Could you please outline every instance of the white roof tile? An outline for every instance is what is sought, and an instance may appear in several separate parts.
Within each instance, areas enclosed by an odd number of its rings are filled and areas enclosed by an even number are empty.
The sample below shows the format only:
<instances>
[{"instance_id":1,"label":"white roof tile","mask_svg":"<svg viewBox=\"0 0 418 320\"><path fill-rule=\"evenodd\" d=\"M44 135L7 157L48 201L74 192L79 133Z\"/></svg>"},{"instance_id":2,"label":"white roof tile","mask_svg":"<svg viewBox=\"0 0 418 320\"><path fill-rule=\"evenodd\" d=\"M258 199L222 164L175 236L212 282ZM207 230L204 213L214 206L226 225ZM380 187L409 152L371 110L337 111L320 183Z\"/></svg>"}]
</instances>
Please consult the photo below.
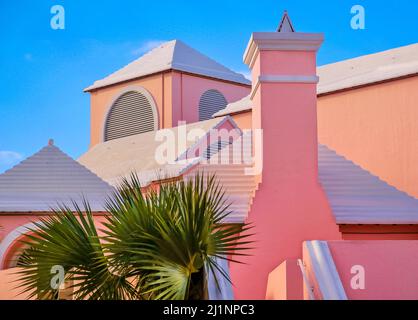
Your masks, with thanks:
<instances>
[{"instance_id":1,"label":"white roof tile","mask_svg":"<svg viewBox=\"0 0 418 320\"><path fill-rule=\"evenodd\" d=\"M251 84L244 76L229 69L192 48L181 41L177 40L173 40L165 43L145 54L139 58L121 69L102 79L97 81L92 85L84 90L89 91L136 78L172 69L174 70L186 72L210 77L239 83L248 85Z\"/></svg>"},{"instance_id":2,"label":"white roof tile","mask_svg":"<svg viewBox=\"0 0 418 320\"><path fill-rule=\"evenodd\" d=\"M318 94L323 94L373 83L406 76L414 74L418 74L418 43L411 45L397 48L377 53L322 66L317 69L320 80L318 86Z\"/></svg>"},{"instance_id":3,"label":"white roof tile","mask_svg":"<svg viewBox=\"0 0 418 320\"><path fill-rule=\"evenodd\" d=\"M323 145L319 145L319 178L327 196L337 223L342 224L418 224L418 199L412 197L381 180L364 169L331 150Z\"/></svg>"},{"instance_id":4,"label":"white roof tile","mask_svg":"<svg viewBox=\"0 0 418 320\"><path fill-rule=\"evenodd\" d=\"M246 111L252 110L253 104L251 98L250 100L250 95L249 95L239 100L228 104L226 108L219 111L213 115L214 119L216 117L226 116L224 115L230 115Z\"/></svg>"},{"instance_id":5,"label":"white roof tile","mask_svg":"<svg viewBox=\"0 0 418 320\"><path fill-rule=\"evenodd\" d=\"M104 211L104 203L107 197L113 191L112 187L98 177L86 168L61 151L60 149L53 145L48 145L32 156L23 161L11 169L0 175L0 212L50 212L52 207L56 208L58 203L71 206L71 201L75 200L81 205L82 198L85 197L89 202L93 211Z\"/></svg>"},{"instance_id":6,"label":"white roof tile","mask_svg":"<svg viewBox=\"0 0 418 320\"><path fill-rule=\"evenodd\" d=\"M418 223L418 200L398 190L325 146L319 144L319 179L324 188L337 222L341 224L403 224ZM173 164L162 166L155 161L155 150L162 143L154 140L156 131L106 142L96 146L78 160L113 185L117 185L121 177L126 176L133 171L137 172L143 185L162 178L172 178L180 175L190 168L190 164L184 165ZM226 118L218 118L188 125L187 131L198 128L203 129L202 133L208 131ZM178 128L172 128L177 138ZM189 148L193 142L189 142L185 149Z\"/></svg>"},{"instance_id":7,"label":"white roof tile","mask_svg":"<svg viewBox=\"0 0 418 320\"><path fill-rule=\"evenodd\" d=\"M187 134L193 130L194 140L188 139L183 146L178 143L179 135L179 127L177 127L139 134L109 141L96 145L80 157L78 161L91 170L100 177L112 185L117 186L123 177L129 177L132 172L137 172L143 186L145 186L159 177L163 179L177 176L182 172L187 169L187 164L178 165L173 158L173 163L165 165L159 164L156 158L156 150L167 140L161 141L156 140L157 135L166 132L173 133L175 154L176 158L183 154L211 129L216 127L230 118L224 117L188 124L186 125L185 130Z\"/></svg>"},{"instance_id":8,"label":"white roof tile","mask_svg":"<svg viewBox=\"0 0 418 320\"><path fill-rule=\"evenodd\" d=\"M80 202L83 196L87 198L94 211L104 211L104 202L113 190L111 186L53 145L49 145L0 176L0 212L48 212L60 202L71 206L71 199ZM319 179L325 191L338 224L418 224L418 200L395 188L323 145L319 145ZM172 178L182 174L191 164L159 166L154 160L155 147L162 142L155 143L155 132L120 139L104 143L94 148L81 158L79 162L88 164L103 175L111 182L116 183L119 177L127 175L125 161L132 170L136 169L143 184L156 180L163 173ZM206 132L220 123L224 119L214 119L190 125L188 129L201 128ZM142 150L140 146L148 146Z\"/></svg>"}]
</instances>

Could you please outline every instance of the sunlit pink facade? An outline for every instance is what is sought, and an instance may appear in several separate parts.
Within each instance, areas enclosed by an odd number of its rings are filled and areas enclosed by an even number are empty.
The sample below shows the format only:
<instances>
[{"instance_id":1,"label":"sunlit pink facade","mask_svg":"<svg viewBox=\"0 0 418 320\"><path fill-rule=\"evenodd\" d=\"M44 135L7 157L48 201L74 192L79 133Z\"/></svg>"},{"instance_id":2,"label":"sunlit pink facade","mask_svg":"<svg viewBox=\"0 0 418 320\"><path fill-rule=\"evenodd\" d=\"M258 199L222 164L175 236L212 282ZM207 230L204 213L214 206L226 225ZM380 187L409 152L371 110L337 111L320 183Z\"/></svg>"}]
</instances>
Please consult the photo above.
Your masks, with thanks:
<instances>
[{"instance_id":1,"label":"sunlit pink facade","mask_svg":"<svg viewBox=\"0 0 418 320\"><path fill-rule=\"evenodd\" d=\"M96 187L87 191L95 196L115 186L115 179L131 167L138 171L168 168L143 160L156 150L150 147L155 142L154 135L147 133L105 141L109 113L122 93L138 90L150 96L158 130L176 128L181 120L205 131L176 156L176 161L187 158L196 160L186 167L178 166L170 178L187 178L202 169L217 174L233 202L231 223L249 223L253 225L254 248L248 257L239 258L242 264L229 263L229 271L233 284L234 299L275 299L279 300L312 299L338 300L353 299L418 299L418 216L417 182L398 178L416 174L416 166L402 164L402 173L394 162L384 158L379 165L376 158L364 156L370 152L360 148L368 146L381 156L396 151L395 159L412 159L418 155L418 149L411 149L417 140L418 124L412 119L405 124L409 131L405 133L404 121L391 120L384 114L377 114L371 106L363 115L358 106L365 101L372 106L381 101L383 108L390 108L389 102L410 91L417 78L413 71L406 76L363 84L361 88L346 88L320 94L316 55L324 40L323 33L295 33L286 13L277 32L256 32L252 34L244 55L244 61L251 69L251 82L196 55L207 68L200 68L190 65L178 71L180 63L172 60L170 69L146 74L121 73L120 78L106 78L87 89L91 96L91 120L90 149L78 161L62 160L68 167L75 166L84 180ZM18 173L12 169L0 179L0 269L12 268L20 247L19 241L25 234L23 227L50 213L39 208L14 210L13 205L29 206L22 195L8 193L1 188L2 179L14 183ZM240 141L242 130L248 129L263 133L257 141L255 133L249 149L254 159L254 163L226 163L209 165L202 162L203 150L200 146L209 136L209 128L230 131L231 146ZM199 122L203 94L209 90L217 90L229 105L241 99L249 99L251 107L233 111ZM417 95L413 94L407 100L397 101L403 118L416 118L411 106L418 103ZM2 284L10 278L10 270L2 270L0 274L0 299L17 298L9 287ZM135 160L124 154L121 146L130 147L150 143ZM352 122L361 117L377 126L375 132L368 127L354 126ZM98 205L94 211L99 227L107 212ZM385 146L381 139L375 146L370 142L374 135L383 136L394 145ZM23 163L15 168L30 175L34 169ZM156 179L144 178L145 188L162 182ZM40 155L61 152L51 146ZM163 46L156 51L163 57L167 49ZM188 56L194 53L187 48L180 47ZM245 169L262 168L249 175ZM401 132L398 140L388 133ZM120 160L120 169L111 165ZM352 121L345 124L345 114ZM138 61L138 68L146 68Z\"/></svg>"}]
</instances>

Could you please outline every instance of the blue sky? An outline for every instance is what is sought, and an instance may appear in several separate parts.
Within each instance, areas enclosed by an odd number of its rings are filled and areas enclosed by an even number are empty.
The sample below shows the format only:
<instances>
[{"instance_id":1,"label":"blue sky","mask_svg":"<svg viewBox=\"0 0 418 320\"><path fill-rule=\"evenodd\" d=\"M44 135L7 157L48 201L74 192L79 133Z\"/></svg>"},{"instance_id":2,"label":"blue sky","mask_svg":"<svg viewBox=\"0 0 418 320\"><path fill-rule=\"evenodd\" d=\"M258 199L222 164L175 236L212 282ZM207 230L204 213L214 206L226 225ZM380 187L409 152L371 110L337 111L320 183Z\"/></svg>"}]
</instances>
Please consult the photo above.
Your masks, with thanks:
<instances>
[{"instance_id":1,"label":"blue sky","mask_svg":"<svg viewBox=\"0 0 418 320\"><path fill-rule=\"evenodd\" d=\"M418 0L399 0L391 2L371 0L360 1L260 0L255 1L233 0L222 0L192 1L188 0L162 1L121 0L117 1L47 0L28 0L10 1L0 0L0 173L46 145L49 138L54 138L59 147L75 158L87 150L89 142L89 95L82 92L83 88L132 61L155 44L165 40L180 39L197 49L236 71L246 72L246 67L242 62L242 55L252 31L272 31L276 28L284 9L288 10L297 31L325 33L326 41L319 53L318 61L320 65L418 42ZM351 6L361 4L366 9L366 30L354 30L350 28ZM54 30L50 27L51 7L58 4L65 8L65 30Z\"/></svg>"}]
</instances>

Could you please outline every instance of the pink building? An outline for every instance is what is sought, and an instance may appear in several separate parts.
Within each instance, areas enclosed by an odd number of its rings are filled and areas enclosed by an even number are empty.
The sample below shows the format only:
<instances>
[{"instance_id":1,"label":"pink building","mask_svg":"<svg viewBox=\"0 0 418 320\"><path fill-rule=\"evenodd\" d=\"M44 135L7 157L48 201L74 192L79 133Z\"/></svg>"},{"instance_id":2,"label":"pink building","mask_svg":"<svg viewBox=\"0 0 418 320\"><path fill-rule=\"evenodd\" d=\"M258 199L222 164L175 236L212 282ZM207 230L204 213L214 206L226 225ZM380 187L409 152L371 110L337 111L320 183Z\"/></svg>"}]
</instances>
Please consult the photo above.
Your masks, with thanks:
<instances>
[{"instance_id":1,"label":"pink building","mask_svg":"<svg viewBox=\"0 0 418 320\"><path fill-rule=\"evenodd\" d=\"M224 285L222 298L251 299L418 299L418 284L414 270L418 267L418 202L416 166L405 164L418 157L416 107L418 96L411 89L418 79L418 44L317 68L316 54L325 38L322 33L296 33L286 12L276 32L254 32L244 54L244 62L251 68L252 80L248 80L177 40L167 42L86 89L91 97L91 120L90 149L76 161L68 157L50 141L46 147L0 176L0 270L0 298L20 298L7 283L21 251L20 241L29 227L41 217L51 213L51 207L84 197L90 201L99 226L105 214L104 202L118 182L133 171L137 173L144 189L168 179L187 179L199 171L216 174L226 191L232 211L225 223L251 222L254 226L256 248L238 264L224 265L235 286ZM394 101L397 109L401 116L394 116ZM376 113L377 106L385 112Z\"/></svg>"}]
</instances>

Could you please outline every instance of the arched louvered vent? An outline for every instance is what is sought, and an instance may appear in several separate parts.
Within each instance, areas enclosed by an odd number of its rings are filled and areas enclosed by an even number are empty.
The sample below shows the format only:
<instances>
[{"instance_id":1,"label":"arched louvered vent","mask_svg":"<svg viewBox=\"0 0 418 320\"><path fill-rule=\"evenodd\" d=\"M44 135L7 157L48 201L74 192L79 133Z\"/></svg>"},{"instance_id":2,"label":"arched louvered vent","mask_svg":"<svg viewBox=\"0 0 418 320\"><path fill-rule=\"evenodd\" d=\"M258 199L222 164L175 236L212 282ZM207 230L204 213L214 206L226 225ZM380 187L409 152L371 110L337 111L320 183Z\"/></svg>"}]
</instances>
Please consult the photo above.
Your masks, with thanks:
<instances>
[{"instance_id":1,"label":"arched louvered vent","mask_svg":"<svg viewBox=\"0 0 418 320\"><path fill-rule=\"evenodd\" d=\"M112 106L107 118L105 128L105 141L121 138L146 132L153 131L158 129L158 124L157 115L154 110L152 103L144 94L136 91L130 91L121 95Z\"/></svg>"},{"instance_id":2,"label":"arched louvered vent","mask_svg":"<svg viewBox=\"0 0 418 320\"><path fill-rule=\"evenodd\" d=\"M213 114L223 109L227 106L227 102L224 96L217 90L212 89L207 91L201 96L199 104L199 121L207 120L212 118Z\"/></svg>"}]
</instances>

